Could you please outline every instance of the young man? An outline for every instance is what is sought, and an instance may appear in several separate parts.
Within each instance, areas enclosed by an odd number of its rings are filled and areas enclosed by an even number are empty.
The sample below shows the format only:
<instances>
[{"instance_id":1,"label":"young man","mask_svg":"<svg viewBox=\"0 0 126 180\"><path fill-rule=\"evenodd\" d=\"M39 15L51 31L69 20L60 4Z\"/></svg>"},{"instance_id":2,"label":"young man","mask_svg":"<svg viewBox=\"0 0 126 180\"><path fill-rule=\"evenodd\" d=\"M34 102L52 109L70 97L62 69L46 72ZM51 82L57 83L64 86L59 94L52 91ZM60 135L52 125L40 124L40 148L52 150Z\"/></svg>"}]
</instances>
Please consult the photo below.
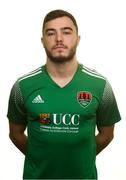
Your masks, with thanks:
<instances>
[{"instance_id":1,"label":"young man","mask_svg":"<svg viewBox=\"0 0 126 180\"><path fill-rule=\"evenodd\" d=\"M24 171L23 178L26 179L97 179L97 172L95 163L96 155L100 152L110 143L113 138L114 130L114 124L120 120L120 116L115 98L111 87L106 78L94 71L93 71L78 63L76 56L76 49L80 40L80 36L78 34L78 28L75 18L69 13L62 10L55 10L48 13L45 18L43 24L43 36L41 39L43 46L47 55L47 61L45 65L34 71L18 79L14 85L11 91L9 103L8 114L10 130L10 138L16 146L25 156ZM95 130L97 126L98 133L95 137ZM24 132L27 127L27 137Z\"/></svg>"}]
</instances>

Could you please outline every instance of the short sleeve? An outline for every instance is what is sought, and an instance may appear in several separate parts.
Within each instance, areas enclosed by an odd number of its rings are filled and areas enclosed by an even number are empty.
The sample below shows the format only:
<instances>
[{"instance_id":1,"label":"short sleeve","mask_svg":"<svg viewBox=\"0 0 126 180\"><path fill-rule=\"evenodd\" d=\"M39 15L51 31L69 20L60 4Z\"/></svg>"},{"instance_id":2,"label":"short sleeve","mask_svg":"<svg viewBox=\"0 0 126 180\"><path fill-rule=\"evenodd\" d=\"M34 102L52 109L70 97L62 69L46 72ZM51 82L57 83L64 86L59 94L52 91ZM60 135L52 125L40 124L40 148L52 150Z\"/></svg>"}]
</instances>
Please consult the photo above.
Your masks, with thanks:
<instances>
[{"instance_id":1,"label":"short sleeve","mask_svg":"<svg viewBox=\"0 0 126 180\"><path fill-rule=\"evenodd\" d=\"M106 80L106 85L105 85L103 94L99 107L97 111L97 125L102 126L106 126L114 124L119 121L120 121L121 118L120 115L117 104L112 88L109 82L107 81Z\"/></svg>"},{"instance_id":2,"label":"short sleeve","mask_svg":"<svg viewBox=\"0 0 126 180\"><path fill-rule=\"evenodd\" d=\"M27 114L25 109L23 99L19 85L18 81L16 81L16 82L13 86L11 90L9 101L8 107L8 111L7 116L9 120L9 121L17 123L26 123Z\"/></svg>"}]
</instances>

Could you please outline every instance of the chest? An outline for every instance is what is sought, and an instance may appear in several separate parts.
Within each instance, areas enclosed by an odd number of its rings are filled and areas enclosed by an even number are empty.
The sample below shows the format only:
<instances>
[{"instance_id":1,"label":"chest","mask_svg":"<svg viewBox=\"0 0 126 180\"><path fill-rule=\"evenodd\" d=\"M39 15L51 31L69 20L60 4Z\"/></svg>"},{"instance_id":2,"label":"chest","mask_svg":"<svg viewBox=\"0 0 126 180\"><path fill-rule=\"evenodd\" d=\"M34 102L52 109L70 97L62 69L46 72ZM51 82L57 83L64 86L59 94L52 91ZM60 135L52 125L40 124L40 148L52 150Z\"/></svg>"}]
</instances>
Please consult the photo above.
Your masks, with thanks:
<instances>
[{"instance_id":1,"label":"chest","mask_svg":"<svg viewBox=\"0 0 126 180\"><path fill-rule=\"evenodd\" d=\"M78 114L82 116L87 118L95 114L99 103L99 100L97 94L93 91L89 89L76 87L69 89L60 88L58 89L54 87L50 88L46 87L38 89L37 89L32 92L28 97L25 103L25 106L29 115L37 116L38 114L45 113L49 113L68 114Z\"/></svg>"},{"instance_id":2,"label":"chest","mask_svg":"<svg viewBox=\"0 0 126 180\"><path fill-rule=\"evenodd\" d=\"M96 120L96 113L99 103L98 98L96 93L90 89L80 87L68 88L62 88L58 89L54 87L48 88L47 86L37 89L30 93L25 102L25 107L27 110L27 114L28 114L27 118L29 130L29 134L31 134L36 137L42 137L40 138L43 142L54 143L59 143L64 142L69 144L72 143L76 144L85 140L83 139L88 139L94 136Z\"/></svg>"}]
</instances>

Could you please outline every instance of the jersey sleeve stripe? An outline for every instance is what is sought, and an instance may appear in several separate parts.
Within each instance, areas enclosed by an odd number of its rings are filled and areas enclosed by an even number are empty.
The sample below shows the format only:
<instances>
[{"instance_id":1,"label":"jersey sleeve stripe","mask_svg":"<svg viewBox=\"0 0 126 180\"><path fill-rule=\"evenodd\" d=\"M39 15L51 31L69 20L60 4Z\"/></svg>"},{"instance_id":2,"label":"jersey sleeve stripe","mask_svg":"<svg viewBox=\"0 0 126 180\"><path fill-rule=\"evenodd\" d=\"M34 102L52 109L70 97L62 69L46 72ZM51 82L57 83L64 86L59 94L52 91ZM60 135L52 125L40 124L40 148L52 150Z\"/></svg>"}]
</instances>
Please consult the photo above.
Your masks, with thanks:
<instances>
[{"instance_id":1,"label":"jersey sleeve stripe","mask_svg":"<svg viewBox=\"0 0 126 180\"><path fill-rule=\"evenodd\" d=\"M83 69L84 69L93 74L103 77L105 80L105 77L104 77L99 73L93 69L90 69L84 66L83 65Z\"/></svg>"},{"instance_id":2,"label":"jersey sleeve stripe","mask_svg":"<svg viewBox=\"0 0 126 180\"><path fill-rule=\"evenodd\" d=\"M88 71L84 69L82 69L82 72L84 72L89 75L92 76L102 79L106 81L106 79L102 76L101 76L96 73L92 73L92 71Z\"/></svg>"},{"instance_id":3,"label":"jersey sleeve stripe","mask_svg":"<svg viewBox=\"0 0 126 180\"><path fill-rule=\"evenodd\" d=\"M36 75L42 73L42 70L40 70L40 71L32 73L27 74L29 75L24 76L18 80L19 82L23 80Z\"/></svg>"}]
</instances>

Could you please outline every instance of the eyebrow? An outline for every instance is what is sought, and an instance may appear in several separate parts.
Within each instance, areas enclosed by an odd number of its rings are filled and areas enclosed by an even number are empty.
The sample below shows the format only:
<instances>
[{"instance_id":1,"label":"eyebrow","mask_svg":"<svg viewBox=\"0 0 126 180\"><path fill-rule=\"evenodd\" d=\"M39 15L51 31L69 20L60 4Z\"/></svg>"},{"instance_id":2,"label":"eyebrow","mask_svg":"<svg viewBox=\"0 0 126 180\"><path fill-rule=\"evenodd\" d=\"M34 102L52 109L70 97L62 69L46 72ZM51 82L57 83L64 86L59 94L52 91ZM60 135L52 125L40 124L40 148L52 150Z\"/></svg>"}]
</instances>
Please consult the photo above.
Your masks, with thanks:
<instances>
[{"instance_id":1,"label":"eyebrow","mask_svg":"<svg viewBox=\"0 0 126 180\"><path fill-rule=\"evenodd\" d=\"M46 33L49 31L55 31L55 29L53 28L49 28L45 30L45 34Z\"/></svg>"},{"instance_id":2,"label":"eyebrow","mask_svg":"<svg viewBox=\"0 0 126 180\"><path fill-rule=\"evenodd\" d=\"M70 27L64 27L60 29L63 30L69 30L73 31L74 30ZM49 28L45 30L45 34L46 33L49 31L55 31L57 30L53 28Z\"/></svg>"},{"instance_id":3,"label":"eyebrow","mask_svg":"<svg viewBox=\"0 0 126 180\"><path fill-rule=\"evenodd\" d=\"M70 27L64 27L60 29L65 30L69 30L73 31L74 30Z\"/></svg>"}]
</instances>

